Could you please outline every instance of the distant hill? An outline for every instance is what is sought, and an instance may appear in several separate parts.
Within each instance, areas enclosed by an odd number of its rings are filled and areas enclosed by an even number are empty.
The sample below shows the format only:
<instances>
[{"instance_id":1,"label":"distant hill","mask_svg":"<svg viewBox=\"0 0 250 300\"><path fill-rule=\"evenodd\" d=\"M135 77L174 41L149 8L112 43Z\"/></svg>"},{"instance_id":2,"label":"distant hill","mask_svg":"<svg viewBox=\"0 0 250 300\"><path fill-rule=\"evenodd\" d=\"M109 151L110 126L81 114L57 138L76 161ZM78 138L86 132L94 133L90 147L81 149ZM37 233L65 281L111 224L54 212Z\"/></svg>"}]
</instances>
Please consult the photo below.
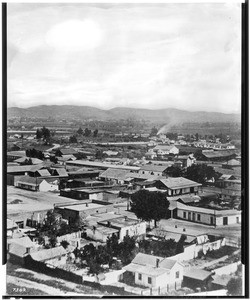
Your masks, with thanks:
<instances>
[{"instance_id":1,"label":"distant hill","mask_svg":"<svg viewBox=\"0 0 250 300\"><path fill-rule=\"evenodd\" d=\"M198 111L194 112L170 108L158 110L131 108L123 108L119 107L108 110L99 109L94 107L84 106L56 105L49 106L45 105L38 106L27 108L22 108L14 107L8 108L7 115L8 118L19 117L34 117L38 118L51 117L58 119L78 119L85 120L90 119L103 121L127 119L129 118L148 121L155 123L181 124L186 122L203 123L208 122L215 123L240 122L240 114L228 114L213 112Z\"/></svg>"}]
</instances>

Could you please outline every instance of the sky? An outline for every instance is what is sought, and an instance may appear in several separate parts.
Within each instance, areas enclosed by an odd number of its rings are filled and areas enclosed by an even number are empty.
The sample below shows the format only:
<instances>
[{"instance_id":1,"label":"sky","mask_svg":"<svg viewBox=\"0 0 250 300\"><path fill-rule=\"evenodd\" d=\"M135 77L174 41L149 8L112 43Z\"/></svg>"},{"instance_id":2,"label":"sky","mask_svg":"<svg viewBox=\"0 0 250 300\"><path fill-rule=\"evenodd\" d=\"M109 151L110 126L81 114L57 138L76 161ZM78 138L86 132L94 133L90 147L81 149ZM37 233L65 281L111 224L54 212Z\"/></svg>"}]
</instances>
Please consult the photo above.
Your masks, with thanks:
<instances>
[{"instance_id":1,"label":"sky","mask_svg":"<svg viewBox=\"0 0 250 300\"><path fill-rule=\"evenodd\" d=\"M196 111L212 111L228 113L239 113L241 100L241 8L239 3L221 4L217 3L173 4L169 3L157 4L61 4L7 3L7 55L8 67L7 71L8 107L18 106L24 108L39 105L86 105L106 109L117 107L129 107L153 109L174 108Z\"/></svg>"}]
</instances>

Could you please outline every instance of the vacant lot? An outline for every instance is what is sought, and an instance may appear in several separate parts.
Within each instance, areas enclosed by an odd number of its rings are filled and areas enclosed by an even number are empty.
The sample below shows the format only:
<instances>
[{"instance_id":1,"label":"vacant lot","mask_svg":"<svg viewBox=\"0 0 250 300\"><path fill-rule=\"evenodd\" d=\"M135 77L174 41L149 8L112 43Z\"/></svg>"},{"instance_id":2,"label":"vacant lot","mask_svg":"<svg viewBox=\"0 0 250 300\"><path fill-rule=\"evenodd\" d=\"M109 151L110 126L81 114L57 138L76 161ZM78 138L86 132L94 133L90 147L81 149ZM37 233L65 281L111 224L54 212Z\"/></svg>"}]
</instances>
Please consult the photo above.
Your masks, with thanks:
<instances>
[{"instance_id":1,"label":"vacant lot","mask_svg":"<svg viewBox=\"0 0 250 300\"><path fill-rule=\"evenodd\" d=\"M64 197L61 197L58 193L46 192L35 192L21 189L11 186L7 186L7 214L13 214L25 212L30 212L42 210L48 210L53 208L54 204L58 204L73 203L77 202L77 200Z\"/></svg>"}]
</instances>

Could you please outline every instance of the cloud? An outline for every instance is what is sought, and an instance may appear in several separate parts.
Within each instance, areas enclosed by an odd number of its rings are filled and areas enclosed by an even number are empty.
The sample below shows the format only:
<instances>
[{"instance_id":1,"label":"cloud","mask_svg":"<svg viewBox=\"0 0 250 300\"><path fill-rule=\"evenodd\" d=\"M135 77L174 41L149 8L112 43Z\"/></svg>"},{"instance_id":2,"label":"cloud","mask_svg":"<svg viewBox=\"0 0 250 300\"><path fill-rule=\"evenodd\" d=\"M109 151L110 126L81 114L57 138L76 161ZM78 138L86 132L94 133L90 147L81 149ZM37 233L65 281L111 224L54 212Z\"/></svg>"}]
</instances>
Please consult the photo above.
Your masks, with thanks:
<instances>
[{"instance_id":1,"label":"cloud","mask_svg":"<svg viewBox=\"0 0 250 300\"><path fill-rule=\"evenodd\" d=\"M111 108L117 106L126 106L152 108L176 107L191 110L240 111L240 60L241 46L240 37L241 11L239 5L208 4L110 5L66 4L68 5L50 4L23 5L7 4L11 7L8 11L8 54L9 58L8 79L9 106L16 104L22 107L47 103L52 104L69 103L79 105L91 105L103 108Z\"/></svg>"}]
</instances>

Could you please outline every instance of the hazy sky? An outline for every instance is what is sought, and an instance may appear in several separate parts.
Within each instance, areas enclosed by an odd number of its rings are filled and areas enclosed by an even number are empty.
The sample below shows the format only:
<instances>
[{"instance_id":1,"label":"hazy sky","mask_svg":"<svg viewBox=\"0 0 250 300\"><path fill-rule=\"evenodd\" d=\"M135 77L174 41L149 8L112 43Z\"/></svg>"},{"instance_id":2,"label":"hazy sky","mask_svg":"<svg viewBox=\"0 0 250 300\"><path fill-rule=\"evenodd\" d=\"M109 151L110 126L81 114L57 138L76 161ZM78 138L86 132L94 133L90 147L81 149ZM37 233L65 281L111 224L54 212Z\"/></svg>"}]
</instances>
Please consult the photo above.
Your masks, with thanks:
<instances>
[{"instance_id":1,"label":"hazy sky","mask_svg":"<svg viewBox=\"0 0 250 300\"><path fill-rule=\"evenodd\" d=\"M7 7L8 49L8 106L28 107L43 104L56 104L87 105L107 109L119 106L147 108L155 109L173 107L181 109L229 112L240 112L240 97L241 81L240 77L241 53L241 9L240 4L120 4L19 4L9 3Z\"/></svg>"}]
</instances>

